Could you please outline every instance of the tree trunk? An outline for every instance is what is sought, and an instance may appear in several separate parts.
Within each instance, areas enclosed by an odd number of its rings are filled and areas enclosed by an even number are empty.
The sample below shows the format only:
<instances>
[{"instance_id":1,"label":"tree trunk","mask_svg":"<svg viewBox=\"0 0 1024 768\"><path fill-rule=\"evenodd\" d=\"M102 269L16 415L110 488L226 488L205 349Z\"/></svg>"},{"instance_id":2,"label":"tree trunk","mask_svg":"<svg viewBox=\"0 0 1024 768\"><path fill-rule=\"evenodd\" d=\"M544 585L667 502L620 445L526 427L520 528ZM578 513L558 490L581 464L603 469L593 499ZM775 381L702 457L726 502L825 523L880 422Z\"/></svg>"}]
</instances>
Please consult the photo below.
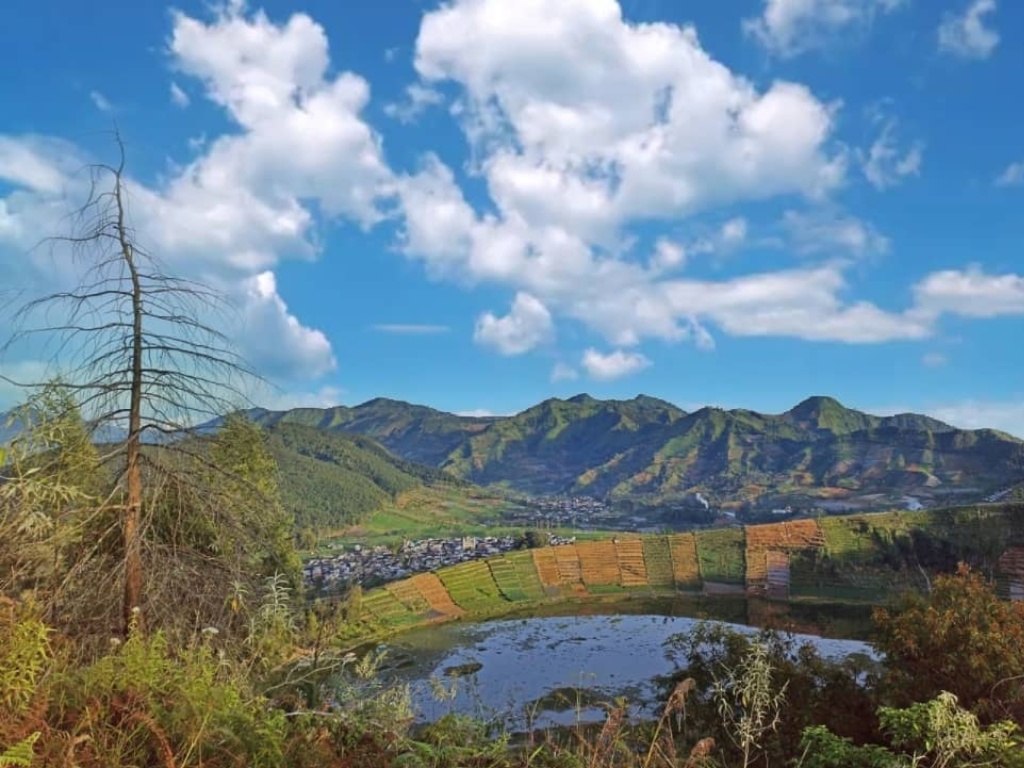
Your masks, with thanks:
<instances>
[{"instance_id":1,"label":"tree trunk","mask_svg":"<svg viewBox=\"0 0 1024 768\"><path fill-rule=\"evenodd\" d=\"M141 555L141 520L143 489L141 470L141 414L143 367L143 321L142 288L131 242L125 227L125 213L120 174L115 179L115 196L118 220L117 229L121 253L130 274L132 310L132 336L129 418L126 452L127 495L123 523L123 538L125 559L124 630L126 637L133 626L138 632L144 628L141 607L143 596L143 571Z\"/></svg>"}]
</instances>

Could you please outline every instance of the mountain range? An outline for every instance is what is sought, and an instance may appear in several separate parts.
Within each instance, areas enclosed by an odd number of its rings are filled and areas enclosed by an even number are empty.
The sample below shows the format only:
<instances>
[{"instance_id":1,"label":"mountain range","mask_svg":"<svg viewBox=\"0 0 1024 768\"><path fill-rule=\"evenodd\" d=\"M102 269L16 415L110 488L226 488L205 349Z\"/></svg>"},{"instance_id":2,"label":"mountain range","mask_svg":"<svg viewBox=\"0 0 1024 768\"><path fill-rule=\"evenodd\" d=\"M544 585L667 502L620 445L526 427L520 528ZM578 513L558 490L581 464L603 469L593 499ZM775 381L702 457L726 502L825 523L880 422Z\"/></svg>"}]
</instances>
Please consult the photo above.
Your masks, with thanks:
<instances>
[{"instance_id":1,"label":"mountain range","mask_svg":"<svg viewBox=\"0 0 1024 768\"><path fill-rule=\"evenodd\" d=\"M992 429L962 430L926 416L909 413L882 417L850 409L830 397L812 397L780 415L706 407L689 413L664 400L642 395L630 400L600 400L583 394L567 399L549 399L510 417L466 417L381 397L354 407L302 408L285 411L252 410L250 416L264 425L295 425L328 432L352 433L372 438L402 459L440 469L463 480L535 494L582 494L610 498L668 499L700 493L725 501L755 501L763 497L806 496L832 499L873 494L956 495L982 494L1024 478L1024 441Z\"/></svg>"}]
</instances>

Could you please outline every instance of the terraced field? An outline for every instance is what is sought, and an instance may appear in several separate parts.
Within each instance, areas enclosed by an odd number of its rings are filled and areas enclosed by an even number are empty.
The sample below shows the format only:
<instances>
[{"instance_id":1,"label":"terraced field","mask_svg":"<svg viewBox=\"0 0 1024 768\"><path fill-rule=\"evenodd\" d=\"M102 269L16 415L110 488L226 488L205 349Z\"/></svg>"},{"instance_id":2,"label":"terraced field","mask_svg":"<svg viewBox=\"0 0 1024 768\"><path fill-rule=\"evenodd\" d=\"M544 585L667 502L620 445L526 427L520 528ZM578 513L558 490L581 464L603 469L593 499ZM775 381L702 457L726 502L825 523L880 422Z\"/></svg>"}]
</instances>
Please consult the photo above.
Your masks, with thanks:
<instances>
[{"instance_id":1,"label":"terraced field","mask_svg":"<svg viewBox=\"0 0 1024 768\"><path fill-rule=\"evenodd\" d=\"M512 602L528 601L532 599L540 599L543 595L542 589L538 591L537 596L532 598L520 580L519 574L513 561L508 557L501 556L489 559L487 563L491 571L491 575L505 599Z\"/></svg>"},{"instance_id":2,"label":"terraced field","mask_svg":"<svg viewBox=\"0 0 1024 768\"><path fill-rule=\"evenodd\" d=\"M648 585L652 587L665 588L674 588L675 584L672 559L669 540L666 536L655 536L643 540L643 551Z\"/></svg>"},{"instance_id":3,"label":"terraced field","mask_svg":"<svg viewBox=\"0 0 1024 768\"><path fill-rule=\"evenodd\" d=\"M622 577L618 562L616 547L613 541L592 541L575 544L581 565L581 578L584 584L590 589L597 587L613 587L620 588L622 583Z\"/></svg>"},{"instance_id":4,"label":"terraced field","mask_svg":"<svg viewBox=\"0 0 1024 768\"><path fill-rule=\"evenodd\" d=\"M694 533L684 533L668 536L675 585L682 589L692 589L699 588L702 583L696 545L696 538Z\"/></svg>"},{"instance_id":5,"label":"terraced field","mask_svg":"<svg viewBox=\"0 0 1024 768\"><path fill-rule=\"evenodd\" d=\"M429 604L431 611L432 618L444 619L458 617L466 612L454 603L447 589L435 573L422 573L414 576L409 580Z\"/></svg>"},{"instance_id":6,"label":"terraced field","mask_svg":"<svg viewBox=\"0 0 1024 768\"><path fill-rule=\"evenodd\" d=\"M767 588L770 582L778 587L783 573L787 591L790 578L790 553L808 550L821 550L825 544L824 534L816 520L799 520L777 524L748 526L745 530L745 561L746 569L745 580L749 589Z\"/></svg>"},{"instance_id":7,"label":"terraced field","mask_svg":"<svg viewBox=\"0 0 1024 768\"><path fill-rule=\"evenodd\" d=\"M513 564L521 586L529 600L533 601L545 599L545 591L535 566L534 560L530 551L506 554L504 558Z\"/></svg>"},{"instance_id":8,"label":"terraced field","mask_svg":"<svg viewBox=\"0 0 1024 768\"><path fill-rule=\"evenodd\" d=\"M417 587L412 579L405 579L384 586L386 590L394 595L410 612L419 616L426 616L431 610L430 604Z\"/></svg>"},{"instance_id":9,"label":"terraced field","mask_svg":"<svg viewBox=\"0 0 1024 768\"><path fill-rule=\"evenodd\" d=\"M616 550L619 568L622 576L622 587L645 587L649 585L644 557L644 539L634 539L618 540L614 542Z\"/></svg>"},{"instance_id":10,"label":"terraced field","mask_svg":"<svg viewBox=\"0 0 1024 768\"><path fill-rule=\"evenodd\" d=\"M701 531L696 537L696 545L702 581L729 584L745 584L745 559L744 555L745 543L744 530L739 528L730 528L717 530Z\"/></svg>"},{"instance_id":11,"label":"terraced field","mask_svg":"<svg viewBox=\"0 0 1024 768\"><path fill-rule=\"evenodd\" d=\"M364 596L361 604L362 610L369 613L379 622L386 625L397 625L414 622L419 617L412 613L395 595L392 591L385 589L371 591Z\"/></svg>"},{"instance_id":12,"label":"terraced field","mask_svg":"<svg viewBox=\"0 0 1024 768\"><path fill-rule=\"evenodd\" d=\"M454 603L468 612L483 612L507 602L494 579L490 568L485 560L475 560L439 570L437 576L448 591Z\"/></svg>"},{"instance_id":13,"label":"terraced field","mask_svg":"<svg viewBox=\"0 0 1024 768\"><path fill-rule=\"evenodd\" d=\"M559 575L559 583L563 585L572 585L582 583L582 577L581 566L576 545L572 544L552 548L554 553Z\"/></svg>"},{"instance_id":14,"label":"terraced field","mask_svg":"<svg viewBox=\"0 0 1024 768\"><path fill-rule=\"evenodd\" d=\"M376 632L383 628L400 629L422 622L446 620L469 614L494 615L519 604L592 595L627 594L640 590L665 593L700 589L713 594L740 591L778 596L871 599L895 588L912 587L922 580L917 562L899 561L899 555L924 537L930 546L986 556L1005 595L1024 599L1024 506L1004 505L983 508L906 513L864 514L686 533L601 540L515 552L418 575L365 593L362 602L363 621Z\"/></svg>"},{"instance_id":15,"label":"terraced field","mask_svg":"<svg viewBox=\"0 0 1024 768\"><path fill-rule=\"evenodd\" d=\"M537 574L546 594L557 595L561 580L557 559L551 547L531 550Z\"/></svg>"}]
</instances>

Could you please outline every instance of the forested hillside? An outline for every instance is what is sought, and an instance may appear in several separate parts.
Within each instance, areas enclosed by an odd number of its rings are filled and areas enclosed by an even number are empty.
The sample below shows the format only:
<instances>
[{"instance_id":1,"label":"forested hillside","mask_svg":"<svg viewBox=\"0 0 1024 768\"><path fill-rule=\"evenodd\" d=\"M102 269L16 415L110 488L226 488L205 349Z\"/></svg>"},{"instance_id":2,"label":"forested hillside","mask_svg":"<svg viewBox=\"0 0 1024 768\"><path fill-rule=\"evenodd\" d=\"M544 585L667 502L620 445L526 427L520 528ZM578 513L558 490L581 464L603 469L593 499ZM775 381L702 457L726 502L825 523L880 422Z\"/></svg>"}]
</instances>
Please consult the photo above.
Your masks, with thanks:
<instances>
[{"instance_id":1,"label":"forested hillside","mask_svg":"<svg viewBox=\"0 0 1024 768\"><path fill-rule=\"evenodd\" d=\"M363 520L402 493L426 485L468 486L468 484L443 471L399 459L368 437L330 432L293 424L280 424L267 428L267 446L278 464L282 503L293 516L298 528L331 529L346 526Z\"/></svg>"}]
</instances>

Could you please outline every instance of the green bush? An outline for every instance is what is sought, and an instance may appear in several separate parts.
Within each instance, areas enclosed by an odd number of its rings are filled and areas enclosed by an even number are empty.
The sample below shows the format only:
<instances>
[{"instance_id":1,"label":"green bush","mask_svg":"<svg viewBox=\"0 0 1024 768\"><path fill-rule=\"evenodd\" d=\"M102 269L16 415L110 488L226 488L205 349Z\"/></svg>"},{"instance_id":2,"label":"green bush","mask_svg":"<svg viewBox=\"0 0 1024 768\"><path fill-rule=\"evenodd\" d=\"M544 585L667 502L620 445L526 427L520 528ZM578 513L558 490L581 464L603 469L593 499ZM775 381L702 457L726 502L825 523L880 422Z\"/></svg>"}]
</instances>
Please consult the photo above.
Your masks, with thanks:
<instances>
[{"instance_id":1,"label":"green bush","mask_svg":"<svg viewBox=\"0 0 1024 768\"><path fill-rule=\"evenodd\" d=\"M75 761L86 766L170 765L207 767L245 765L270 768L285 765L286 722L282 712L271 709L266 700L252 691L245 675L222 659L214 645L214 636L172 654L162 633L148 638L134 633L110 654L83 668L70 670L56 682L51 720L79 746Z\"/></svg>"}]
</instances>

